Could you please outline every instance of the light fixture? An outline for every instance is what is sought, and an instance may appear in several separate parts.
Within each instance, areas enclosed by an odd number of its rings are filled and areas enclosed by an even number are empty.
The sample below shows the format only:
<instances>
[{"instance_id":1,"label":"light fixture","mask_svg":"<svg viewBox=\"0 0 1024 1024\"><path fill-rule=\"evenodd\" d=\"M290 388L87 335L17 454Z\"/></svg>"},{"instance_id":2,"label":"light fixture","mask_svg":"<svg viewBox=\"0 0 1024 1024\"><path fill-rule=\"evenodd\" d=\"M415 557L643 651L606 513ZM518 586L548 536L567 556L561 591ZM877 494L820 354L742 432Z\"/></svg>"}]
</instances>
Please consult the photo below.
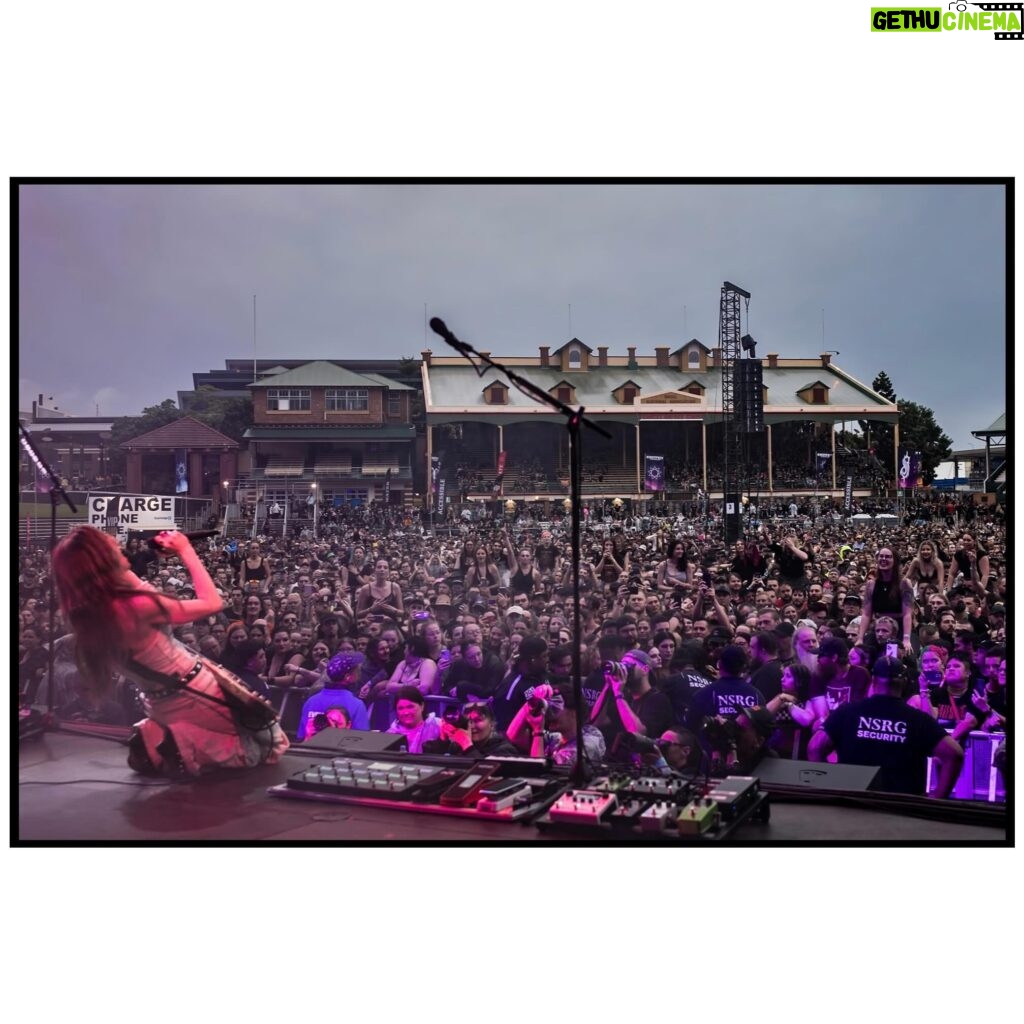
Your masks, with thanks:
<instances>
[{"instance_id":1,"label":"light fixture","mask_svg":"<svg viewBox=\"0 0 1024 1024\"><path fill-rule=\"evenodd\" d=\"M748 352L751 358L754 358L756 342L751 335L747 334L741 337L740 341L743 351Z\"/></svg>"}]
</instances>

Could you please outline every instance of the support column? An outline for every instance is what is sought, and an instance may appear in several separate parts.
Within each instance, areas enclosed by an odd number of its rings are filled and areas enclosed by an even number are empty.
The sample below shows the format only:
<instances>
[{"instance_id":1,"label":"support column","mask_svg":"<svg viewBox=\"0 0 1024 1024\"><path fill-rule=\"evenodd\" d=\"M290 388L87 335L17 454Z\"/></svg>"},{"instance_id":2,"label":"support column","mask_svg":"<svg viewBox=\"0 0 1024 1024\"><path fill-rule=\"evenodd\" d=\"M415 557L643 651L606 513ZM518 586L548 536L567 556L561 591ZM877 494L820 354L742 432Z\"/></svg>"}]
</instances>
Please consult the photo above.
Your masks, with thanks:
<instances>
[{"instance_id":1,"label":"support column","mask_svg":"<svg viewBox=\"0 0 1024 1024\"><path fill-rule=\"evenodd\" d=\"M641 457L640 434L640 426L639 421L635 424L636 452L636 493L642 493L641 478L642 480L640 461Z\"/></svg>"},{"instance_id":2,"label":"support column","mask_svg":"<svg viewBox=\"0 0 1024 1024\"><path fill-rule=\"evenodd\" d=\"M767 436L767 465L768 487L769 493L773 492L773 467L772 444L772 428L771 424L766 424Z\"/></svg>"},{"instance_id":3,"label":"support column","mask_svg":"<svg viewBox=\"0 0 1024 1024\"><path fill-rule=\"evenodd\" d=\"M503 427L500 423L497 426L498 449L496 457L496 466L497 464L497 456L504 450Z\"/></svg>"},{"instance_id":4,"label":"support column","mask_svg":"<svg viewBox=\"0 0 1024 1024\"><path fill-rule=\"evenodd\" d=\"M126 492L138 494L142 492L142 468L143 456L141 451L133 450L128 453L126 460Z\"/></svg>"},{"instance_id":5,"label":"support column","mask_svg":"<svg viewBox=\"0 0 1024 1024\"><path fill-rule=\"evenodd\" d=\"M899 425L898 422L894 424L893 441L893 454L894 482L897 494L897 499L899 497Z\"/></svg>"},{"instance_id":6,"label":"support column","mask_svg":"<svg viewBox=\"0 0 1024 1024\"><path fill-rule=\"evenodd\" d=\"M703 419L701 422L702 440L702 487L706 495L708 491L707 456L707 427L706 423Z\"/></svg>"},{"instance_id":7,"label":"support column","mask_svg":"<svg viewBox=\"0 0 1024 1024\"><path fill-rule=\"evenodd\" d=\"M833 492L837 487L836 447L836 439L835 422L831 422L831 440L832 486Z\"/></svg>"},{"instance_id":8,"label":"support column","mask_svg":"<svg viewBox=\"0 0 1024 1024\"><path fill-rule=\"evenodd\" d=\"M203 456L202 451L188 451L187 456L188 488L186 497L200 497L204 496L202 492L203 478L202 479Z\"/></svg>"}]
</instances>

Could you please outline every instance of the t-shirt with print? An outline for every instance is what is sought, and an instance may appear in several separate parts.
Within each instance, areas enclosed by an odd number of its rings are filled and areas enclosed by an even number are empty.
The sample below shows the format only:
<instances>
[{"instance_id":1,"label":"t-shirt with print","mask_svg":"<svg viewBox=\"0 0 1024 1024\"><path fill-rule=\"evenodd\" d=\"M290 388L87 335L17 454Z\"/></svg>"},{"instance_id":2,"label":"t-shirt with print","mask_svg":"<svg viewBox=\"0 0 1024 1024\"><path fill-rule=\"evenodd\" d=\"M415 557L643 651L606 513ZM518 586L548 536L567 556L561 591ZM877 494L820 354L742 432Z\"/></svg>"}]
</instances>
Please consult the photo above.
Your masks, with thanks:
<instances>
[{"instance_id":1,"label":"t-shirt with print","mask_svg":"<svg viewBox=\"0 0 1024 1024\"><path fill-rule=\"evenodd\" d=\"M691 701L687 726L699 734L702 721L705 717L721 716L727 718L734 718L742 712L751 712L756 707L764 707L766 702L759 690L742 678L725 676L695 694Z\"/></svg>"},{"instance_id":2,"label":"t-shirt with print","mask_svg":"<svg viewBox=\"0 0 1024 1024\"><path fill-rule=\"evenodd\" d=\"M833 743L840 763L878 766L880 770L873 788L889 792L924 795L926 783L927 759L947 734L945 729L929 715L909 706L900 698L887 695L875 695L858 702L842 705L826 719L823 728Z\"/></svg>"},{"instance_id":3,"label":"t-shirt with print","mask_svg":"<svg viewBox=\"0 0 1024 1024\"><path fill-rule=\"evenodd\" d=\"M849 666L844 674L827 681L816 673L812 675L809 687L810 698L825 696L829 713L835 710L842 705L864 699L867 695L870 685L870 674L861 666Z\"/></svg>"}]
</instances>

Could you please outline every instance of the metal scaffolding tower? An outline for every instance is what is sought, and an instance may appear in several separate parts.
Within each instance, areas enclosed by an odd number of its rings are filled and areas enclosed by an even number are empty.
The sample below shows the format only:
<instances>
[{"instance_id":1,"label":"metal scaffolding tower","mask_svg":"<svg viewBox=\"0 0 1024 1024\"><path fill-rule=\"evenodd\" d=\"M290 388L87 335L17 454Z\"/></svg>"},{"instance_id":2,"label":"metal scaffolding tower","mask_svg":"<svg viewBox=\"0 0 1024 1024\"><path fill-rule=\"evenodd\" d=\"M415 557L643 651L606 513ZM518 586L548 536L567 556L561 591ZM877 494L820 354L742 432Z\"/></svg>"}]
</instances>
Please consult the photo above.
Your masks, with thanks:
<instances>
[{"instance_id":1,"label":"metal scaffolding tower","mask_svg":"<svg viewBox=\"0 0 1024 1024\"><path fill-rule=\"evenodd\" d=\"M741 297L749 307L750 293L726 280L722 286L720 303L719 345L721 356L721 391L723 426L723 509L724 539L727 544L737 539L741 534L740 496L743 485L742 474L742 430L737 415L734 373L735 365L741 354Z\"/></svg>"}]
</instances>

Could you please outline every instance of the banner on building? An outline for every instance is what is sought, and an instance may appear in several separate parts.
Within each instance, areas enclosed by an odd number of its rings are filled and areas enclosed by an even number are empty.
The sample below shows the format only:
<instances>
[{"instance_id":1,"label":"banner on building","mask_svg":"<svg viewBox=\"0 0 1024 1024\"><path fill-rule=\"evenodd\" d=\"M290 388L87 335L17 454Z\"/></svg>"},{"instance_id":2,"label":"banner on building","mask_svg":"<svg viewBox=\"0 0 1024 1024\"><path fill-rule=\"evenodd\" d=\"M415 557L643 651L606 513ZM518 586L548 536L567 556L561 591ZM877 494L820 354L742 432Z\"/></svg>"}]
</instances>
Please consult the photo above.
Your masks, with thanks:
<instances>
[{"instance_id":1,"label":"banner on building","mask_svg":"<svg viewBox=\"0 0 1024 1024\"><path fill-rule=\"evenodd\" d=\"M174 516L174 496L140 496L89 494L87 498L87 523L101 530L116 531L121 538L130 531L155 532L176 528Z\"/></svg>"},{"instance_id":2,"label":"banner on building","mask_svg":"<svg viewBox=\"0 0 1024 1024\"><path fill-rule=\"evenodd\" d=\"M645 455L644 487L645 491L658 492L665 491L665 461L664 456L656 455Z\"/></svg>"},{"instance_id":3,"label":"banner on building","mask_svg":"<svg viewBox=\"0 0 1024 1024\"><path fill-rule=\"evenodd\" d=\"M816 455L816 459L815 463L816 473L819 476L823 475L827 469L832 456L830 452L818 452Z\"/></svg>"},{"instance_id":4,"label":"banner on building","mask_svg":"<svg viewBox=\"0 0 1024 1024\"><path fill-rule=\"evenodd\" d=\"M922 471L922 460L920 452L900 447L899 452L899 464L898 485L899 489L910 489L923 486Z\"/></svg>"},{"instance_id":5,"label":"banner on building","mask_svg":"<svg viewBox=\"0 0 1024 1024\"><path fill-rule=\"evenodd\" d=\"M391 469L388 468L385 475L384 486L384 505L390 505L391 487Z\"/></svg>"},{"instance_id":6,"label":"banner on building","mask_svg":"<svg viewBox=\"0 0 1024 1024\"><path fill-rule=\"evenodd\" d=\"M445 480L442 478L437 481L437 499L436 510L438 514L443 515L445 511Z\"/></svg>"},{"instance_id":7,"label":"banner on building","mask_svg":"<svg viewBox=\"0 0 1024 1024\"><path fill-rule=\"evenodd\" d=\"M177 448L174 453L175 483L175 493L179 495L187 494L189 487L187 464L187 454L185 448Z\"/></svg>"},{"instance_id":8,"label":"banner on building","mask_svg":"<svg viewBox=\"0 0 1024 1024\"><path fill-rule=\"evenodd\" d=\"M853 476L847 476L845 480L844 493L844 510L849 514L852 510L852 506Z\"/></svg>"},{"instance_id":9,"label":"banner on building","mask_svg":"<svg viewBox=\"0 0 1024 1024\"><path fill-rule=\"evenodd\" d=\"M440 471L441 461L439 456L433 455L431 458L431 470L430 493L432 495L436 493L437 488L440 475Z\"/></svg>"}]
</instances>

